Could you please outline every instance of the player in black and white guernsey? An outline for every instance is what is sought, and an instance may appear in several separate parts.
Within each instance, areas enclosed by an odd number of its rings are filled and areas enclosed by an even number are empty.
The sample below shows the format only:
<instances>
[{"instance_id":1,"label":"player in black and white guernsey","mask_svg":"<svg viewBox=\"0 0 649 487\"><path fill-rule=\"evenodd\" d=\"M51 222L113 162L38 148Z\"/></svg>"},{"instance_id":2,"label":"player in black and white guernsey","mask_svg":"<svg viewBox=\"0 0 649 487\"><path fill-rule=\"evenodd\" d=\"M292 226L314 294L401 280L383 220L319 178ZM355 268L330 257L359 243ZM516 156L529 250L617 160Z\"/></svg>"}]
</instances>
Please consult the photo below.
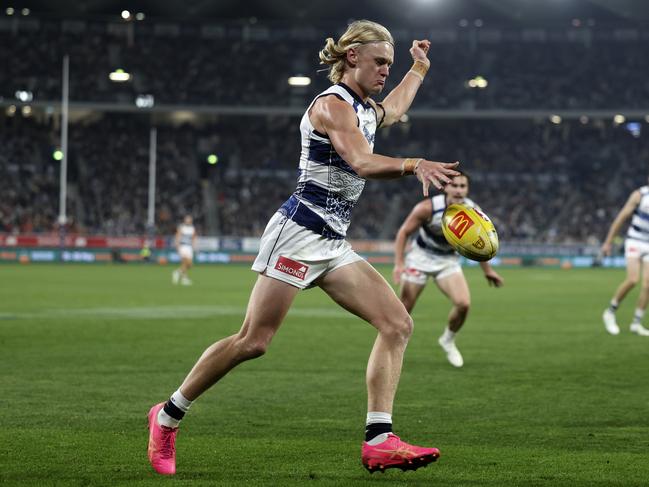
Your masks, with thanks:
<instances>
[{"instance_id":1,"label":"player in black and white guernsey","mask_svg":"<svg viewBox=\"0 0 649 487\"><path fill-rule=\"evenodd\" d=\"M440 456L437 449L408 445L392 433L392 406L400 375L403 355L414 325L408 313L383 276L355 253L345 238L353 207L360 196L366 179L394 178L413 174L421 181L425 196L430 185L440 189L455 175L457 163L440 163L418 158L393 158L372 153L376 128L395 124L409 108L430 65L427 55L430 44L428 40L414 40L410 50L414 63L411 69L380 104L370 98L380 94L388 77L394 54L393 38L386 28L371 21L355 21L337 41L329 37L320 55L321 62L330 66L329 78L335 85L315 97L306 111L300 124L302 149L299 163L300 173L296 190L271 218L261 238L259 253L252 268L259 274L251 294L245 318L240 331L211 345L203 354L179 388L167 402L154 405L149 412L149 459L156 472L167 474L175 473L175 433L180 420L193 401L241 362L263 355L281 324L298 292L307 287L318 286L338 304L371 324L378 331L366 372L368 404L365 441L362 446L362 463L371 471L394 467L412 469L428 464ZM218 414L225 420L225 411Z\"/></svg>"},{"instance_id":2,"label":"player in black and white guernsey","mask_svg":"<svg viewBox=\"0 0 649 487\"><path fill-rule=\"evenodd\" d=\"M470 306L470 291L460 265L459 256L446 240L442 232L442 214L449 204L462 203L472 207L478 207L473 201L467 197L469 189L469 177L463 173L453 178L450 184L446 185L444 193L422 201L415 206L400 227L395 240L395 264L393 274L394 281L401 285L400 298L408 312L412 311L429 278L434 279L437 286L451 301L452 307L448 317L448 324L438 342L446 354L448 360L454 367L463 367L464 360L455 343L455 337L465 322ZM480 265L489 284L499 288L504 281L488 262L481 262ZM404 260L407 239L416 232L416 237Z\"/></svg>"},{"instance_id":3,"label":"player in black and white guernsey","mask_svg":"<svg viewBox=\"0 0 649 487\"><path fill-rule=\"evenodd\" d=\"M191 215L185 215L183 223L178 226L174 241L175 247L180 259L180 267L172 272L172 280L173 284L191 285L193 283L189 278L188 273L193 263L193 255L196 242L196 231L193 223L193 219Z\"/></svg>"},{"instance_id":4,"label":"player in black and white guernsey","mask_svg":"<svg viewBox=\"0 0 649 487\"><path fill-rule=\"evenodd\" d=\"M644 186L632 192L627 201L612 223L601 249L602 255L610 255L613 240L627 220L631 218L624 245L627 272L625 280L618 286L608 308L603 312L603 318L606 330L612 335L618 335L620 331L615 314L619 305L638 282L642 272L642 283L636 306L633 320L630 326L630 331L640 336L649 336L649 330L641 324L649 301L649 186Z\"/></svg>"}]
</instances>

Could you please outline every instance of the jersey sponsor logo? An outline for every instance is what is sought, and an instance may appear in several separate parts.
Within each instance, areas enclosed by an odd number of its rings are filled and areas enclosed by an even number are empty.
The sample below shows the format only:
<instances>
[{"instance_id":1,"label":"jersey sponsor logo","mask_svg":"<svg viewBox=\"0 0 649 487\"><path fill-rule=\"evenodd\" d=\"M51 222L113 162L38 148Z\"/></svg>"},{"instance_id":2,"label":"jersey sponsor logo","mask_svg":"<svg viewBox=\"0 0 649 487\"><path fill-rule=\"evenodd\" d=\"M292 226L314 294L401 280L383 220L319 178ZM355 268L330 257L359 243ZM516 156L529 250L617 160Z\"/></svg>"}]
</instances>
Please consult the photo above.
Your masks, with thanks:
<instances>
[{"instance_id":1,"label":"jersey sponsor logo","mask_svg":"<svg viewBox=\"0 0 649 487\"><path fill-rule=\"evenodd\" d=\"M280 256L275 266L275 269L287 274L295 277L301 280L304 280L306 273L309 267L301 263L285 257Z\"/></svg>"},{"instance_id":2,"label":"jersey sponsor logo","mask_svg":"<svg viewBox=\"0 0 649 487\"><path fill-rule=\"evenodd\" d=\"M453 218L448 226L449 230L459 239L463 237L472 225L474 225L474 221L463 211L459 211Z\"/></svg>"}]
</instances>

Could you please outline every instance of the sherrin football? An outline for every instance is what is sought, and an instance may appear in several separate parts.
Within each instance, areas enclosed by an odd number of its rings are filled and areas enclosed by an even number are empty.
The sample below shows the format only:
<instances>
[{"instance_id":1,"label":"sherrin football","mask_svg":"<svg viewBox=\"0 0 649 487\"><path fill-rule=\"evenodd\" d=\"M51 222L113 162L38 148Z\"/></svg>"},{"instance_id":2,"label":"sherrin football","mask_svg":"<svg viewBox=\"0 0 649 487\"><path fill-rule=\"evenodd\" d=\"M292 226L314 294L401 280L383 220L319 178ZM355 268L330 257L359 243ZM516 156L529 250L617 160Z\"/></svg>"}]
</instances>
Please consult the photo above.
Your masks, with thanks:
<instances>
[{"instance_id":1,"label":"sherrin football","mask_svg":"<svg viewBox=\"0 0 649 487\"><path fill-rule=\"evenodd\" d=\"M498 236L495 228L488 216L478 209L471 208L463 204L451 204L445 209L442 219L442 230L446 239L455 250L467 258L476 261L487 261L493 258L497 253L499 246Z\"/></svg>"}]
</instances>

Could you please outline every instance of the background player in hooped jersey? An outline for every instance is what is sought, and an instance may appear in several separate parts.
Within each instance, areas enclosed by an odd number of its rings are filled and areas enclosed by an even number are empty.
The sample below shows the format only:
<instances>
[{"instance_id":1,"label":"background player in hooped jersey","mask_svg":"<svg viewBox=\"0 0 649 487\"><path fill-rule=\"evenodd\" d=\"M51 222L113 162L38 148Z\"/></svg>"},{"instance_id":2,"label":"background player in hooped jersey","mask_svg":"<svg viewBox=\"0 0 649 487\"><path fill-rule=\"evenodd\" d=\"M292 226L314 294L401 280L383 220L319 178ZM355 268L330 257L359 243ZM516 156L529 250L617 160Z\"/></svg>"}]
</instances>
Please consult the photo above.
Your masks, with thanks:
<instances>
[{"instance_id":1,"label":"background player in hooped jersey","mask_svg":"<svg viewBox=\"0 0 649 487\"><path fill-rule=\"evenodd\" d=\"M452 307L448 317L448 324L438 343L446 353L448 361L455 367L463 367L463 358L455 343L455 337L465 321L470 307L470 292L459 262L459 256L447 242L442 232L441 223L443 211L450 204L463 203L471 207L477 207L475 203L467 197L469 189L469 176L461 172L444 189L444 193L422 201L414 207L401 226L395 239L395 262L393 278L397 284L401 283L400 298L408 312L412 311L418 298L425 287L429 277L433 278L438 287L451 301ZM480 265L489 284L500 288L504 281L488 262L481 262ZM409 236L418 230L418 235L404 261L405 248Z\"/></svg>"},{"instance_id":2,"label":"background player in hooped jersey","mask_svg":"<svg viewBox=\"0 0 649 487\"><path fill-rule=\"evenodd\" d=\"M175 246L180 259L180 267L172 273L172 281L174 284L191 285L192 283L188 276L188 272L193 263L193 255L196 243L196 231L193 225L193 217L187 214L184 218L183 223L178 226L175 238Z\"/></svg>"},{"instance_id":3,"label":"background player in hooped jersey","mask_svg":"<svg viewBox=\"0 0 649 487\"><path fill-rule=\"evenodd\" d=\"M415 158L401 159L372 154L376 128L393 124L408 110L430 65L427 55L429 40L414 40L410 50L414 63L411 69L379 105L369 97L381 93L390 70L394 54L393 38L385 27L370 21L353 22L337 42L330 37L320 55L321 62L330 66L329 77L334 85L318 95L308 107L300 123L301 138L300 173L295 191L270 220L261 239L259 253L252 267L258 274L240 331L215 343L206 349L180 387L167 402L154 405L149 412L149 459L156 472L167 474L175 473L175 438L178 424L193 401L240 363L264 355L299 290L317 285L341 306L371 324L377 331L366 372L368 403L365 440L361 453L362 462L370 472L390 468L415 469L437 459L440 451L407 444L391 432L393 401L399 380L404 352L413 328L411 317L385 279L370 265L355 253L345 238L352 211L367 178L393 178L413 174L421 181L425 196L431 184L439 189L457 174L456 163L441 163Z\"/></svg>"},{"instance_id":4,"label":"background player in hooped jersey","mask_svg":"<svg viewBox=\"0 0 649 487\"><path fill-rule=\"evenodd\" d=\"M626 268L627 272L625 280L619 285L608 307L603 314L603 318L606 330L613 335L618 335L620 331L615 314L619 305L630 291L638 282L642 271L642 283L635 310L634 317L630 326L630 331L640 336L649 336L649 330L642 325L642 321L649 299L649 186L644 186L632 192L627 201L612 223L601 249L602 255L610 255L613 240L620 231L624 223L631 217L631 222L627 232L624 248L625 248Z\"/></svg>"}]
</instances>

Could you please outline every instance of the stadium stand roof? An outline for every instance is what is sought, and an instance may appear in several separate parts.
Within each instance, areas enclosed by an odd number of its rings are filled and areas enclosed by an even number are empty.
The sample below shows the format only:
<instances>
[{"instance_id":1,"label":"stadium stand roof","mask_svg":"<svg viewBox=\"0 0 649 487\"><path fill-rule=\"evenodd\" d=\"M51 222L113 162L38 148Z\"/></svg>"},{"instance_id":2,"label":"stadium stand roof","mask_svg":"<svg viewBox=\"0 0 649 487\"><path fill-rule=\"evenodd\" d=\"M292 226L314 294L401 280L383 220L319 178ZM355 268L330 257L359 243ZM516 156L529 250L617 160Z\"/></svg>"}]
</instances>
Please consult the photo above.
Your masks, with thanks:
<instances>
[{"instance_id":1,"label":"stadium stand roof","mask_svg":"<svg viewBox=\"0 0 649 487\"><path fill-rule=\"evenodd\" d=\"M353 2L346 0L316 0L312 1L296 0L141 0L137 1L119 0L18 0L5 3L18 11L27 6L35 16L59 18L103 18L120 15L123 9L145 13L147 18L194 22L234 20L294 21L339 20L370 18L393 25L433 26L443 24L455 23L464 18L472 20L479 19L488 23L548 26L571 22L575 18L608 24L631 24L644 23L649 20L649 3L645 0L397 0L357 0Z\"/></svg>"}]
</instances>

